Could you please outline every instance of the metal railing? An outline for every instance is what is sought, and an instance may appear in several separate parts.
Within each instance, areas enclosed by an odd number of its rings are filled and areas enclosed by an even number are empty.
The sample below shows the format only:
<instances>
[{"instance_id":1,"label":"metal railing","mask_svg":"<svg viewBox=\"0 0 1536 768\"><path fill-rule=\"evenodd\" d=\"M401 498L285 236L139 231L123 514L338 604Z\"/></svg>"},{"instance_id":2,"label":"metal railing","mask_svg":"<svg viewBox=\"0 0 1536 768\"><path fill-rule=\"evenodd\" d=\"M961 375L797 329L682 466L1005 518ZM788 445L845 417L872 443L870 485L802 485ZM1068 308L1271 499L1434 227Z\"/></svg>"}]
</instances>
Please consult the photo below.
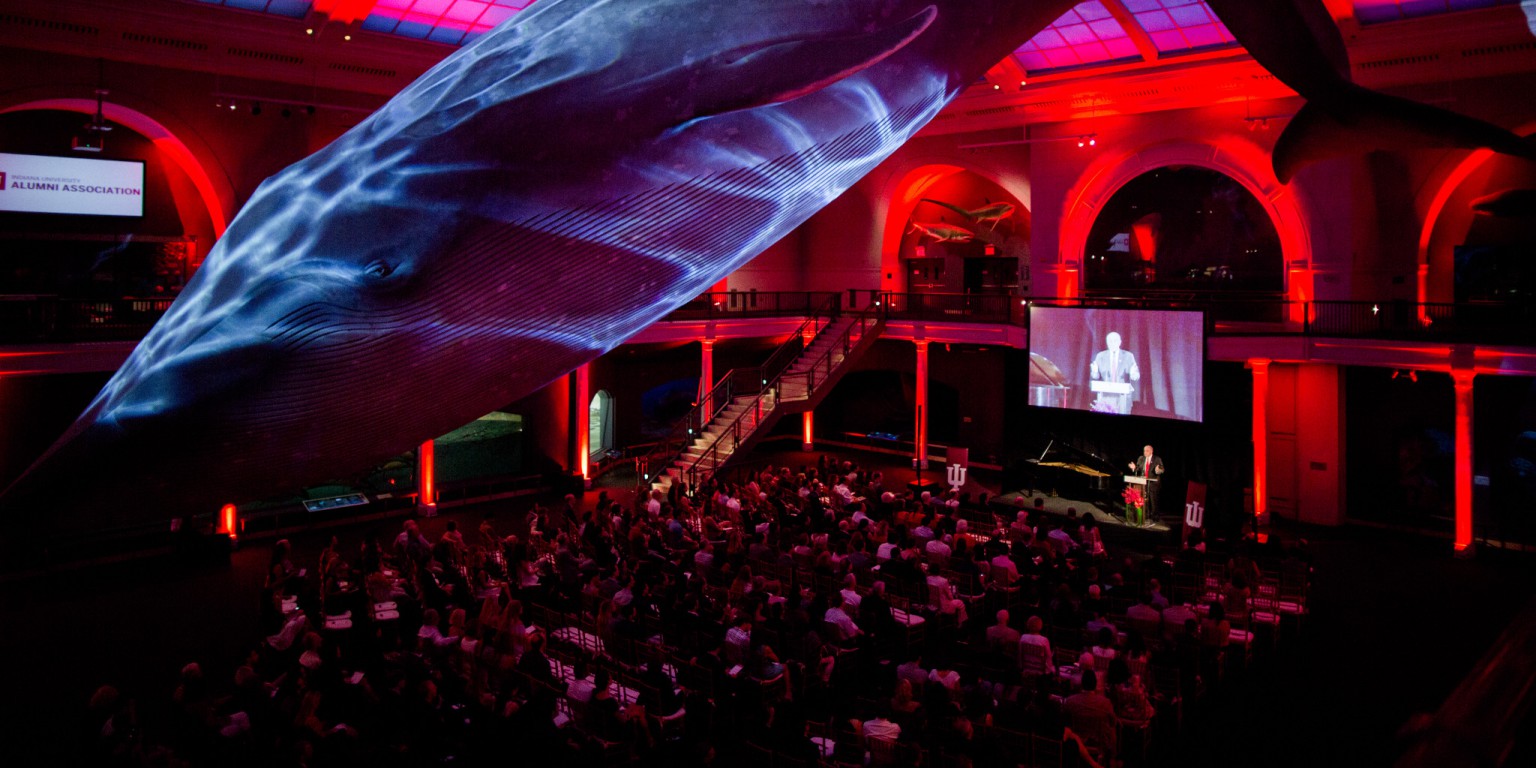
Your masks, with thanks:
<instances>
[{"instance_id":1,"label":"metal railing","mask_svg":"<svg viewBox=\"0 0 1536 768\"><path fill-rule=\"evenodd\" d=\"M835 292L766 292L751 290L705 293L669 314L665 320L708 320L750 317L802 316L815 311L826 304L829 297L840 295Z\"/></svg>"},{"instance_id":2,"label":"metal railing","mask_svg":"<svg viewBox=\"0 0 1536 768\"><path fill-rule=\"evenodd\" d=\"M1307 303L1303 333L1316 336L1362 337L1459 341L1477 341L1487 343L1536 343L1536 305L1496 303L1418 303L1410 301L1373 302L1349 302L1317 301Z\"/></svg>"},{"instance_id":3,"label":"metal railing","mask_svg":"<svg viewBox=\"0 0 1536 768\"><path fill-rule=\"evenodd\" d=\"M1021 299L1005 294L887 293L879 294L879 304L886 308L889 318L905 320L952 320L966 322L1008 324L1023 326L1027 324L1027 307Z\"/></svg>"},{"instance_id":4,"label":"metal railing","mask_svg":"<svg viewBox=\"0 0 1536 768\"><path fill-rule=\"evenodd\" d=\"M695 403L652 448L641 460L639 467L643 483L654 482L704 431L715 418L733 403L736 397L746 395L757 397L759 402L769 382L775 379L802 352L807 334L813 336L840 315L842 304L841 293L828 292L798 294L818 301L799 312L807 315L805 320L763 365L731 370Z\"/></svg>"},{"instance_id":5,"label":"metal railing","mask_svg":"<svg viewBox=\"0 0 1536 768\"><path fill-rule=\"evenodd\" d=\"M835 367L832 363L833 355L839 352L845 357L873 330L877 332L885 317L885 303L877 302L865 308L817 359L804 372L788 373L789 366L799 355L790 356L780 364L775 364L776 370L765 364L761 377L762 389L752 400L750 405L728 425L686 469L685 474L690 488L697 488L705 473L712 473L733 455L744 439L753 434L784 398L785 385L789 380L803 378L806 389L802 399L811 397L818 380L825 381ZM812 327L817 329L811 345L816 344L823 326L815 326L812 318L802 330ZM722 444L729 444L730 453L722 456ZM771 361L782 356L777 351Z\"/></svg>"},{"instance_id":6,"label":"metal railing","mask_svg":"<svg viewBox=\"0 0 1536 768\"><path fill-rule=\"evenodd\" d=\"M129 341L141 339L168 309L175 297L130 297L97 300L60 298L55 296L17 295L0 295L0 343L74 342L79 341Z\"/></svg>"},{"instance_id":7,"label":"metal railing","mask_svg":"<svg viewBox=\"0 0 1536 768\"><path fill-rule=\"evenodd\" d=\"M1423 303L1410 300L1295 302L1271 292L1205 294L1183 291L1157 291L1128 295L1096 295L1068 298L986 294L903 293L850 289L846 307L880 303L887 307L889 320L924 320L1002 324L1027 327L1029 306L1204 310L1214 335L1266 334L1536 344L1536 303L1467 302L1463 303ZM50 295L0 295L0 344L100 341L134 341L141 339L170 306L175 297L128 297L109 299L66 298ZM730 292L704 294L665 317L667 321L817 316L831 302L842 306L840 292Z\"/></svg>"},{"instance_id":8,"label":"metal railing","mask_svg":"<svg viewBox=\"0 0 1536 768\"><path fill-rule=\"evenodd\" d=\"M804 370L799 372L787 372L778 377L780 401L795 399L809 399L819 384L831 377L841 359L836 359L839 354L844 360L872 331L878 333L886 318L888 304L880 302L863 309L854 320L824 352ZM785 385L793 384L801 385L789 388L797 395L793 397L786 394Z\"/></svg>"}]
</instances>

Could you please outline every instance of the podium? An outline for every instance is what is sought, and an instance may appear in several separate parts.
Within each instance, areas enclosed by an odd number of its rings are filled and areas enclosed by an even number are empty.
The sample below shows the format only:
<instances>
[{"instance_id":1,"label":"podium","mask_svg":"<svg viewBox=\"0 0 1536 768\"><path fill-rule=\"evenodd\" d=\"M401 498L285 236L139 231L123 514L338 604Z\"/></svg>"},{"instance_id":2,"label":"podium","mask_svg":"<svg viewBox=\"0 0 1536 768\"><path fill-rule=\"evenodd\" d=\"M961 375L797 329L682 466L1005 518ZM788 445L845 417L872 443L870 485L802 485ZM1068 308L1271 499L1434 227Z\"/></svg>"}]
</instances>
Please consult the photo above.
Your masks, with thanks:
<instances>
[{"instance_id":1,"label":"podium","mask_svg":"<svg viewBox=\"0 0 1536 768\"><path fill-rule=\"evenodd\" d=\"M1136 486L1140 488L1144 501L1142 511L1142 519L1135 524L1144 526L1148 520L1155 514L1155 495L1161 480L1156 477L1149 478L1138 475L1124 475L1123 480L1129 486Z\"/></svg>"},{"instance_id":2,"label":"podium","mask_svg":"<svg viewBox=\"0 0 1536 768\"><path fill-rule=\"evenodd\" d=\"M1095 394L1096 402L1103 403L1113 409L1113 413L1129 414L1131 406L1131 394L1134 388L1132 384L1125 382L1090 381L1090 391Z\"/></svg>"}]
</instances>

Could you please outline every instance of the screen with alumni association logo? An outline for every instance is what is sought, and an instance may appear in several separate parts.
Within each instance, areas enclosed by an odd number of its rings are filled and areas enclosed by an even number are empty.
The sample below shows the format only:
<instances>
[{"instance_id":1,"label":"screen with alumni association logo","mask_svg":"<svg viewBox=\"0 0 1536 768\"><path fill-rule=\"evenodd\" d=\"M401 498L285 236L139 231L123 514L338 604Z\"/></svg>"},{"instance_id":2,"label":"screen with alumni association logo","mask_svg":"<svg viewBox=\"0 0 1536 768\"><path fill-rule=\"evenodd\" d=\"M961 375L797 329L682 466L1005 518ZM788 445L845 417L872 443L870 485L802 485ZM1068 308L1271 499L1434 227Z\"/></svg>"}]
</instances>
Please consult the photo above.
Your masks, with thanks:
<instances>
[{"instance_id":1,"label":"screen with alumni association logo","mask_svg":"<svg viewBox=\"0 0 1536 768\"><path fill-rule=\"evenodd\" d=\"M143 216L145 174L143 161L124 161L0 153L0 211L8 212L137 217Z\"/></svg>"}]
</instances>

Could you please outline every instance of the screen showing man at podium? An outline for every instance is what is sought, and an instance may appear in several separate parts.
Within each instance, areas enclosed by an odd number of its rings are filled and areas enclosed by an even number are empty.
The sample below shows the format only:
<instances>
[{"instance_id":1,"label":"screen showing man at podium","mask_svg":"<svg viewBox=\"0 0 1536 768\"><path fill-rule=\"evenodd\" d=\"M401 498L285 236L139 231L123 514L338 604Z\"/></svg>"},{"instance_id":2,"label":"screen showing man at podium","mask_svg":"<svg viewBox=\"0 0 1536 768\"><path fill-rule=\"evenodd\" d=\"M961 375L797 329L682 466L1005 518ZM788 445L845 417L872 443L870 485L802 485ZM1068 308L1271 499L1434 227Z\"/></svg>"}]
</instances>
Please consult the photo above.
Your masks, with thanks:
<instances>
[{"instance_id":1,"label":"screen showing man at podium","mask_svg":"<svg viewBox=\"0 0 1536 768\"><path fill-rule=\"evenodd\" d=\"M1030 311L1031 404L1113 414L1131 414L1199 422L1203 417L1204 315L1199 312L1034 306ZM1035 375L1035 367L1055 375Z\"/></svg>"},{"instance_id":2,"label":"screen showing man at podium","mask_svg":"<svg viewBox=\"0 0 1536 768\"><path fill-rule=\"evenodd\" d=\"M1122 349L1122 336L1117 332L1111 331L1105 338L1105 348L1096 354L1090 368L1091 390L1096 395L1092 409L1099 412L1126 414L1130 412L1131 398L1135 383L1140 381L1141 375L1133 353Z\"/></svg>"}]
</instances>

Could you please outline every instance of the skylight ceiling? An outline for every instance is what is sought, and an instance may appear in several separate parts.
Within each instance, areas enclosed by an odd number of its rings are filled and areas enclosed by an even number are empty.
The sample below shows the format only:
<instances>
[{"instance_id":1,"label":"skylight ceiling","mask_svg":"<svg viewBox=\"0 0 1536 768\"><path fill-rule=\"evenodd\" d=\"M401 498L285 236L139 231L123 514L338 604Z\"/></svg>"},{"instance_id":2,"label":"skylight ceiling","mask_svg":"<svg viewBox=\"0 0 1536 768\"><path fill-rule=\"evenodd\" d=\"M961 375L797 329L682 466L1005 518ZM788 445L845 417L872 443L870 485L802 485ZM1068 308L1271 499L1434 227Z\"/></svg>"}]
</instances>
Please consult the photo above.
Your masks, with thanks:
<instances>
[{"instance_id":1,"label":"skylight ceiling","mask_svg":"<svg viewBox=\"0 0 1536 768\"><path fill-rule=\"evenodd\" d=\"M1203 0L1122 0L1124 7L1132 13L1136 21L1149 35L1160 53L1165 55L1234 44L1234 38Z\"/></svg>"},{"instance_id":2,"label":"skylight ceiling","mask_svg":"<svg viewBox=\"0 0 1536 768\"><path fill-rule=\"evenodd\" d=\"M1035 72L1113 61L1140 58L1140 53L1124 27L1117 21L1099 0L1090 0L1067 12L1017 50L1015 54L1026 71Z\"/></svg>"},{"instance_id":3,"label":"skylight ceiling","mask_svg":"<svg viewBox=\"0 0 1536 768\"><path fill-rule=\"evenodd\" d=\"M1203 0L1088 0L1077 5L1015 51L1015 59L1027 74L1039 74L1117 62L1169 58L1189 52L1235 46L1234 38ZM315 9L340 20L361 19L361 29L451 45L465 45L530 5L537 0L193 0L201 3L301 19ZM1521 0L1353 0L1357 21L1369 24L1496 6L1519 5Z\"/></svg>"},{"instance_id":4,"label":"skylight ceiling","mask_svg":"<svg viewBox=\"0 0 1536 768\"><path fill-rule=\"evenodd\" d=\"M1357 18L1361 23L1366 24L1395 21L1411 18L1441 14L1454 11L1460 11L1500 6L1520 5L1520 0L1353 0Z\"/></svg>"}]
</instances>

